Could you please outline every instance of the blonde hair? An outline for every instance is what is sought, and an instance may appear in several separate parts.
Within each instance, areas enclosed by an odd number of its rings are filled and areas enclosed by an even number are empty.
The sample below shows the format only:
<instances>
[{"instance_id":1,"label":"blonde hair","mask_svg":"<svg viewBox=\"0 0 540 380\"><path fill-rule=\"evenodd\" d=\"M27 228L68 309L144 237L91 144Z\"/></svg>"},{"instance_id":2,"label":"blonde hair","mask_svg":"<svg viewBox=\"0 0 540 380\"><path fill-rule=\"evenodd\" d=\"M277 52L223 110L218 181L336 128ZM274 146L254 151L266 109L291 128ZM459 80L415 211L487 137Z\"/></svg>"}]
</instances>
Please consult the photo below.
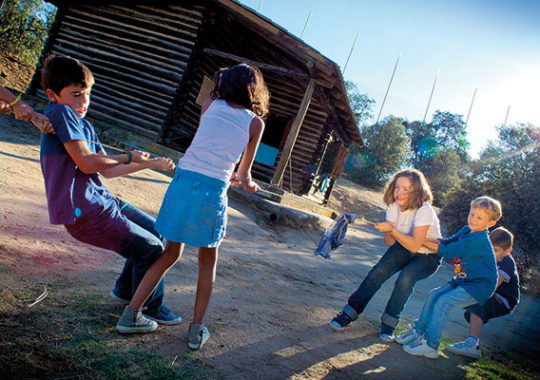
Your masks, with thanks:
<instances>
[{"instance_id":1,"label":"blonde hair","mask_svg":"<svg viewBox=\"0 0 540 380\"><path fill-rule=\"evenodd\" d=\"M423 173L416 169L406 169L395 174L386 186L383 198L384 203L388 206L395 201L394 191L397 180L401 177L406 177L410 179L413 189L408 199L408 204L406 205L406 209L419 209L423 204L425 202L431 203L433 199L432 193L429 185Z\"/></svg>"},{"instance_id":2,"label":"blonde hair","mask_svg":"<svg viewBox=\"0 0 540 380\"><path fill-rule=\"evenodd\" d=\"M481 208L485 210L488 214L491 220L498 221L502 216L502 208L501 203L497 200L488 196L482 196L475 199L471 202L471 208Z\"/></svg>"}]
</instances>

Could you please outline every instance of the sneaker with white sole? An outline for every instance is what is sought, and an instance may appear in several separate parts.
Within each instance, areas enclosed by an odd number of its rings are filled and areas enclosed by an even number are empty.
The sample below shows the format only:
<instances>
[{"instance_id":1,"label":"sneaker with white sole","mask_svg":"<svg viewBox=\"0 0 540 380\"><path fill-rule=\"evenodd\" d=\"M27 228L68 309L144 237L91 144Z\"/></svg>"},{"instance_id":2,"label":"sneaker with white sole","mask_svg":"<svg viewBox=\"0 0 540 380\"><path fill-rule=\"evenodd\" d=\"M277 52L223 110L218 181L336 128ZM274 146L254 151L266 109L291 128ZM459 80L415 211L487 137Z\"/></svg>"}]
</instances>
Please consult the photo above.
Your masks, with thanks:
<instances>
[{"instance_id":1,"label":"sneaker with white sole","mask_svg":"<svg viewBox=\"0 0 540 380\"><path fill-rule=\"evenodd\" d=\"M158 327L158 323L147 318L143 316L141 310L135 310L127 306L126 307L116 326L116 330L121 333L125 334L134 333L147 333L155 331Z\"/></svg>"},{"instance_id":2,"label":"sneaker with white sole","mask_svg":"<svg viewBox=\"0 0 540 380\"><path fill-rule=\"evenodd\" d=\"M182 319L179 315L174 314L170 309L163 305L161 305L157 310L153 311L146 310L143 312L146 317L163 325L175 325L181 323Z\"/></svg>"},{"instance_id":3,"label":"sneaker with white sole","mask_svg":"<svg viewBox=\"0 0 540 380\"><path fill-rule=\"evenodd\" d=\"M465 341L462 342L460 342L450 345L448 345L447 348L452 353L476 359L481 359L481 351L478 345L472 346Z\"/></svg>"},{"instance_id":4,"label":"sneaker with white sole","mask_svg":"<svg viewBox=\"0 0 540 380\"><path fill-rule=\"evenodd\" d=\"M210 334L208 330L204 324L199 324L191 323L189 328L188 337L188 347L193 350L199 350L209 338Z\"/></svg>"},{"instance_id":5,"label":"sneaker with white sole","mask_svg":"<svg viewBox=\"0 0 540 380\"><path fill-rule=\"evenodd\" d=\"M329 322L329 325L333 330L338 331L343 331L345 327L349 325L353 320L345 312L341 312Z\"/></svg>"},{"instance_id":6,"label":"sneaker with white sole","mask_svg":"<svg viewBox=\"0 0 540 380\"><path fill-rule=\"evenodd\" d=\"M395 338L394 334L380 333L379 335L379 339L383 341L383 342L390 343L394 342Z\"/></svg>"},{"instance_id":7,"label":"sneaker with white sole","mask_svg":"<svg viewBox=\"0 0 540 380\"><path fill-rule=\"evenodd\" d=\"M406 332L406 333L399 335L395 337L395 342L399 344L405 345L419 339L420 337L413 327Z\"/></svg>"},{"instance_id":8,"label":"sneaker with white sole","mask_svg":"<svg viewBox=\"0 0 540 380\"><path fill-rule=\"evenodd\" d=\"M425 339L419 339L408 344L404 344L402 347L404 351L412 355L417 356L423 356L432 359L437 359L439 355L438 350L433 348L428 345Z\"/></svg>"},{"instance_id":9,"label":"sneaker with white sole","mask_svg":"<svg viewBox=\"0 0 540 380\"><path fill-rule=\"evenodd\" d=\"M125 304L127 304L131 301L125 296L120 294L116 288L110 291L110 297L119 302Z\"/></svg>"}]
</instances>

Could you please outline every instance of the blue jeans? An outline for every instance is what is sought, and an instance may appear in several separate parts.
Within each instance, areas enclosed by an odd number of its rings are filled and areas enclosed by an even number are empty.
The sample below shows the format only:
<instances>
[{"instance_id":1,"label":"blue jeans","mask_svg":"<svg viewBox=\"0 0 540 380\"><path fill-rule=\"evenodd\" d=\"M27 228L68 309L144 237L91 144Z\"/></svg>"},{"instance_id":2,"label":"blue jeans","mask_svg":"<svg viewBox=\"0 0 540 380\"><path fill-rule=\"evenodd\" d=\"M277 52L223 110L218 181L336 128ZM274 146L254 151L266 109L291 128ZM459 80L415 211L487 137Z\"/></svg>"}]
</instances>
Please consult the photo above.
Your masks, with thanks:
<instances>
[{"instance_id":1,"label":"blue jeans","mask_svg":"<svg viewBox=\"0 0 540 380\"><path fill-rule=\"evenodd\" d=\"M439 346L439 341L449 316L449 312L456 308L464 308L477 302L463 287L448 283L438 288L434 289L429 293L421 312L420 317L414 324L414 329L420 336L424 336L428 345L437 350Z\"/></svg>"},{"instance_id":2,"label":"blue jeans","mask_svg":"<svg viewBox=\"0 0 540 380\"><path fill-rule=\"evenodd\" d=\"M429 255L412 253L398 243L389 247L376 265L372 268L359 287L349 298L348 303L359 315L362 312L369 302L385 281L397 272L401 271L396 281L391 295L381 319L382 325L381 332L391 334L399 321L400 316L410 295L413 291L415 285L418 281L428 277L435 273L439 267L441 260L434 255ZM354 319L358 316L348 315Z\"/></svg>"},{"instance_id":3,"label":"blue jeans","mask_svg":"<svg viewBox=\"0 0 540 380\"><path fill-rule=\"evenodd\" d=\"M117 252L127 259L121 274L116 281L115 292L123 298L130 299L148 269L164 251L164 246L162 238L154 228L155 219L128 203L116 197L114 202L105 209L97 210L77 219L75 224L65 225L68 232L76 239L91 245ZM162 305L164 290L164 280L162 280L145 304L148 310L155 311Z\"/></svg>"}]
</instances>

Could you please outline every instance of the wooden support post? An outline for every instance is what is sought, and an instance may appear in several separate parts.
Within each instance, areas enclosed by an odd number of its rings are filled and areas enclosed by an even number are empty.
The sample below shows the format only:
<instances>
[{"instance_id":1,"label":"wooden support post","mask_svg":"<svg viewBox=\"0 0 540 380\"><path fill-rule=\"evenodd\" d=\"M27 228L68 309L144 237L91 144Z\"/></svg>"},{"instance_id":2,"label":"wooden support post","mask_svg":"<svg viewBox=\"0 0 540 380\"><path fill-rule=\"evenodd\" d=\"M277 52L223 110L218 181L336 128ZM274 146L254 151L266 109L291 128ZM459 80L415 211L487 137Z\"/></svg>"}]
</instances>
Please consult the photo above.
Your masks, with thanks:
<instances>
[{"instance_id":1,"label":"wooden support post","mask_svg":"<svg viewBox=\"0 0 540 380\"><path fill-rule=\"evenodd\" d=\"M281 152L281 156L270 184L278 186L281 182L286 166L290 159L292 152L295 143L300 129L310 104L315 85L315 80L310 79L295 119L286 140L282 151Z\"/></svg>"}]
</instances>

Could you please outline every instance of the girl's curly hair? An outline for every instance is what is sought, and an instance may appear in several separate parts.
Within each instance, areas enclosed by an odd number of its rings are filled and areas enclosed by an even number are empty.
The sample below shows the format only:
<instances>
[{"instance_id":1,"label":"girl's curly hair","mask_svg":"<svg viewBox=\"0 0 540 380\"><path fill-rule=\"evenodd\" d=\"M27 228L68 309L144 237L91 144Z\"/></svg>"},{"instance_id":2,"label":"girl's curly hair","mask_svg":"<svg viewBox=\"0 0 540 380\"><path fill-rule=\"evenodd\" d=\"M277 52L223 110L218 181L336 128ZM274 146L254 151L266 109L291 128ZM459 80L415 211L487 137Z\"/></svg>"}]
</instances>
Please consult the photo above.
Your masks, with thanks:
<instances>
[{"instance_id":1,"label":"girl's curly hair","mask_svg":"<svg viewBox=\"0 0 540 380\"><path fill-rule=\"evenodd\" d=\"M262 74L258 68L243 63L238 65L218 70L214 75L215 88L212 93L213 97L235 103L244 107L250 110L260 117L264 117L268 112L270 95L267 87L264 81Z\"/></svg>"}]
</instances>

